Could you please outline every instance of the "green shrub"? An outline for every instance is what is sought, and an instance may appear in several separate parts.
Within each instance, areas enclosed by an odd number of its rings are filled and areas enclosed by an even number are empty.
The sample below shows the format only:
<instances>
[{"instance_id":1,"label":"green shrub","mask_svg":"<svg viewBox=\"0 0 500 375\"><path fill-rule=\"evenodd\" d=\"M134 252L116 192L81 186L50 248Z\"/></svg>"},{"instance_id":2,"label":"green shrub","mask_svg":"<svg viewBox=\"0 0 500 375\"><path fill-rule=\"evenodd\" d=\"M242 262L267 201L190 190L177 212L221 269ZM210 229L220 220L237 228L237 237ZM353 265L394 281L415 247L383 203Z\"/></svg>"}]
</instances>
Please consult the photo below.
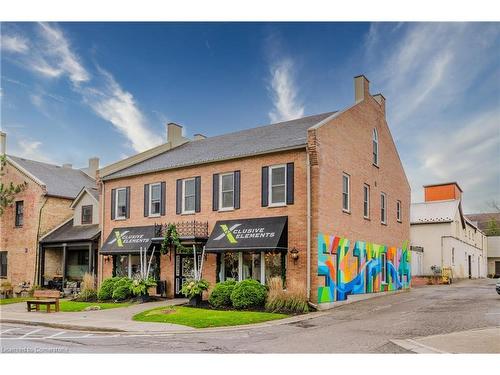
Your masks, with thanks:
<instances>
[{"instance_id":1,"label":"green shrub","mask_svg":"<svg viewBox=\"0 0 500 375\"><path fill-rule=\"evenodd\" d=\"M102 283L100 288L98 292L98 299L103 301L112 299L113 292L115 285L116 282L122 278L119 277L112 277L114 278L109 278L104 280Z\"/></svg>"},{"instance_id":2,"label":"green shrub","mask_svg":"<svg viewBox=\"0 0 500 375\"><path fill-rule=\"evenodd\" d=\"M96 301L98 297L96 291L91 289L83 289L79 294L74 300L76 301L83 302L89 302Z\"/></svg>"},{"instance_id":3,"label":"green shrub","mask_svg":"<svg viewBox=\"0 0 500 375\"><path fill-rule=\"evenodd\" d=\"M255 280L249 279L240 282L235 285L230 297L233 307L237 309L243 309L255 307L259 307L264 306L267 295L267 288Z\"/></svg>"},{"instance_id":4,"label":"green shrub","mask_svg":"<svg viewBox=\"0 0 500 375\"><path fill-rule=\"evenodd\" d=\"M120 301L125 300L131 297L132 280L124 277L124 278L119 279L114 285L114 287L112 297L113 300Z\"/></svg>"},{"instance_id":5,"label":"green shrub","mask_svg":"<svg viewBox=\"0 0 500 375\"><path fill-rule=\"evenodd\" d=\"M287 290L283 290L283 283L281 277L273 277L268 280L269 291L265 307L267 311L283 313L307 313L309 310L306 293L300 288L295 287L291 282Z\"/></svg>"},{"instance_id":6,"label":"green shrub","mask_svg":"<svg viewBox=\"0 0 500 375\"><path fill-rule=\"evenodd\" d=\"M230 280L216 284L209 298L209 302L213 307L217 308L224 307L228 307L232 306L231 298L231 294L233 291L237 281L231 280Z\"/></svg>"}]
</instances>

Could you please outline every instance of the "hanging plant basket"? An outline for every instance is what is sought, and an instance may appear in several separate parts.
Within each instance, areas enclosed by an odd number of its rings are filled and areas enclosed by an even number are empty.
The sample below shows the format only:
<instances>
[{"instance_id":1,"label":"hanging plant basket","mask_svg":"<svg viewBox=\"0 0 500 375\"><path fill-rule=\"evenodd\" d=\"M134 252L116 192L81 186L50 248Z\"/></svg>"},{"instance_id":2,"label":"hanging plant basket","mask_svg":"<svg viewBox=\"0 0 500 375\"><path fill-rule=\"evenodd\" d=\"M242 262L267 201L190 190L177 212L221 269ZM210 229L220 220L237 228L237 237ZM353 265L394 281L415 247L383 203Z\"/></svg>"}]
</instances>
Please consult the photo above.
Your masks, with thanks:
<instances>
[{"instance_id":1,"label":"hanging plant basket","mask_svg":"<svg viewBox=\"0 0 500 375\"><path fill-rule=\"evenodd\" d=\"M162 255L172 251L176 249L181 251L187 249L181 243L175 224L168 224L164 234L164 236L160 251Z\"/></svg>"}]
</instances>

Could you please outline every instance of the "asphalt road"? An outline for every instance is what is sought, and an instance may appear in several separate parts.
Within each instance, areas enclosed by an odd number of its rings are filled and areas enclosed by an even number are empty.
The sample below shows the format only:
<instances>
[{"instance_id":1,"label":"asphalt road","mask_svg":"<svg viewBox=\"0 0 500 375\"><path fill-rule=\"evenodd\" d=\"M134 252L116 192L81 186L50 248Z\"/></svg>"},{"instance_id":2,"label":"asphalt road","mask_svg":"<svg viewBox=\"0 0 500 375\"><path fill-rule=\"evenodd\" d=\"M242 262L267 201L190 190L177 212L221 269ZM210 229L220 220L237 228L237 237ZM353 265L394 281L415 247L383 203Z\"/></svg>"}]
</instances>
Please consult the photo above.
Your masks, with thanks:
<instances>
[{"instance_id":1,"label":"asphalt road","mask_svg":"<svg viewBox=\"0 0 500 375\"><path fill-rule=\"evenodd\" d=\"M496 293L493 280L467 280L450 286L432 286L412 289L410 292L384 296L346 305L330 310L328 314L300 322L266 327L214 332L201 332L181 334L136 335L108 333L98 334L86 332L66 331L59 329L9 324L2 324L0 331L0 344L3 353L27 352L40 353L237 353L407 353L405 349L392 343L390 339L409 339L417 337L455 332L478 328L500 326L500 296Z\"/></svg>"}]
</instances>

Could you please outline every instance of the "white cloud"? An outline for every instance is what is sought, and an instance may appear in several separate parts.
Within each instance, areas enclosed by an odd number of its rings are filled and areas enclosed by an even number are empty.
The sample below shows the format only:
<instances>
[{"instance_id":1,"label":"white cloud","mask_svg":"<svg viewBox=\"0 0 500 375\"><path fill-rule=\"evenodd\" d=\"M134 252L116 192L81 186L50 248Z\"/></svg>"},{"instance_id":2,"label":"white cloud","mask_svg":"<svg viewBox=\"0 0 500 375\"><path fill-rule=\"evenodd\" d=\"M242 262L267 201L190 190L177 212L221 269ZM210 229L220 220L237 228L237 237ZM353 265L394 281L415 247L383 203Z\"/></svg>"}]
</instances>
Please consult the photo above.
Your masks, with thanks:
<instances>
[{"instance_id":1,"label":"white cloud","mask_svg":"<svg viewBox=\"0 0 500 375\"><path fill-rule=\"evenodd\" d=\"M44 23L40 23L40 34L46 43L45 51L47 55L59 69L67 75L73 84L77 84L88 81L90 79L90 75L83 66L79 58L72 50L69 42L62 32L57 26Z\"/></svg>"},{"instance_id":2,"label":"white cloud","mask_svg":"<svg viewBox=\"0 0 500 375\"><path fill-rule=\"evenodd\" d=\"M102 86L98 88L93 87L87 90L82 91L83 96L88 105L93 109L95 113L105 120L111 122L118 131L128 138L131 146L135 151L140 152L158 145L162 143L162 139L151 132L148 127L145 118L142 113L138 108L133 96L130 92L123 90L110 73L100 68L99 71L102 76Z\"/></svg>"},{"instance_id":3,"label":"white cloud","mask_svg":"<svg viewBox=\"0 0 500 375\"><path fill-rule=\"evenodd\" d=\"M82 96L83 101L88 104L94 113L109 123L129 140L129 146L138 153L161 143L162 139L154 134L149 128L146 118L140 110L132 94L121 87L115 79L112 74L98 67L96 76L92 77L83 62L73 49L69 40L57 24L39 23L37 29L36 38L29 49L18 50L23 53L18 59L20 65L46 78L53 78L67 77L71 83L71 88ZM42 113L49 117L49 113L44 110L43 96L49 96L53 99L64 103L64 98L51 95L42 90L37 90L39 92L30 94L30 100ZM24 40L27 46L27 40L18 35L17 40ZM34 143L32 147L38 147Z\"/></svg>"},{"instance_id":4,"label":"white cloud","mask_svg":"<svg viewBox=\"0 0 500 375\"><path fill-rule=\"evenodd\" d=\"M387 97L387 115L411 184L413 202L422 200L422 185L436 182L457 181L464 189L464 204L466 211L481 210L484 202L493 198L500 199L500 169L498 165L500 158L500 129L498 104L499 86L492 83L498 80L500 57L491 51L498 47L500 28L492 24L464 23L416 23L397 27L397 34L391 34L395 26L388 24L379 24L371 27L366 37L366 46L395 46L391 48L371 48L370 53L366 55L369 77Z\"/></svg>"},{"instance_id":5,"label":"white cloud","mask_svg":"<svg viewBox=\"0 0 500 375\"><path fill-rule=\"evenodd\" d=\"M12 153L19 157L50 163L54 163L53 159L45 152L41 150L42 142L33 140L21 139L16 144Z\"/></svg>"},{"instance_id":6,"label":"white cloud","mask_svg":"<svg viewBox=\"0 0 500 375\"><path fill-rule=\"evenodd\" d=\"M27 40L20 36L16 35L10 35L3 33L0 36L0 45L2 50L15 53L25 53L28 49L28 44Z\"/></svg>"},{"instance_id":7,"label":"white cloud","mask_svg":"<svg viewBox=\"0 0 500 375\"><path fill-rule=\"evenodd\" d=\"M269 116L272 122L286 121L287 120L303 117L304 113L304 107L297 98L298 94L293 75L293 62L289 59L283 59L271 66L270 89L273 102L273 109L269 112Z\"/></svg>"}]
</instances>

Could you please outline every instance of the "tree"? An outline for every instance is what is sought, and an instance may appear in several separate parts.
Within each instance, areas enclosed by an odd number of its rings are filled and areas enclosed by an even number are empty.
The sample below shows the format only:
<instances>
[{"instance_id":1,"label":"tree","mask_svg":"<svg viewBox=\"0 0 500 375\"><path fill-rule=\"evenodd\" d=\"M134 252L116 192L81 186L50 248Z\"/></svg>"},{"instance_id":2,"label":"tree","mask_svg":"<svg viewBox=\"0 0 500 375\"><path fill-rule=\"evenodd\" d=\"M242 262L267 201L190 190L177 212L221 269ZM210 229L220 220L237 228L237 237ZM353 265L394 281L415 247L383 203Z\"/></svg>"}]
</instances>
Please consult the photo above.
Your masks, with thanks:
<instances>
[{"instance_id":1,"label":"tree","mask_svg":"<svg viewBox=\"0 0 500 375\"><path fill-rule=\"evenodd\" d=\"M15 196L24 190L27 186L27 182L16 185L12 183L14 182L4 183L3 180L0 184L0 216L2 216L6 208L12 206L15 200ZM6 159L5 155L0 155L0 177L4 177L4 169L6 165Z\"/></svg>"},{"instance_id":2,"label":"tree","mask_svg":"<svg viewBox=\"0 0 500 375\"><path fill-rule=\"evenodd\" d=\"M488 227L485 232L487 236L500 236L500 227L499 227L497 222L494 217L491 217L490 221L488 223Z\"/></svg>"}]
</instances>

